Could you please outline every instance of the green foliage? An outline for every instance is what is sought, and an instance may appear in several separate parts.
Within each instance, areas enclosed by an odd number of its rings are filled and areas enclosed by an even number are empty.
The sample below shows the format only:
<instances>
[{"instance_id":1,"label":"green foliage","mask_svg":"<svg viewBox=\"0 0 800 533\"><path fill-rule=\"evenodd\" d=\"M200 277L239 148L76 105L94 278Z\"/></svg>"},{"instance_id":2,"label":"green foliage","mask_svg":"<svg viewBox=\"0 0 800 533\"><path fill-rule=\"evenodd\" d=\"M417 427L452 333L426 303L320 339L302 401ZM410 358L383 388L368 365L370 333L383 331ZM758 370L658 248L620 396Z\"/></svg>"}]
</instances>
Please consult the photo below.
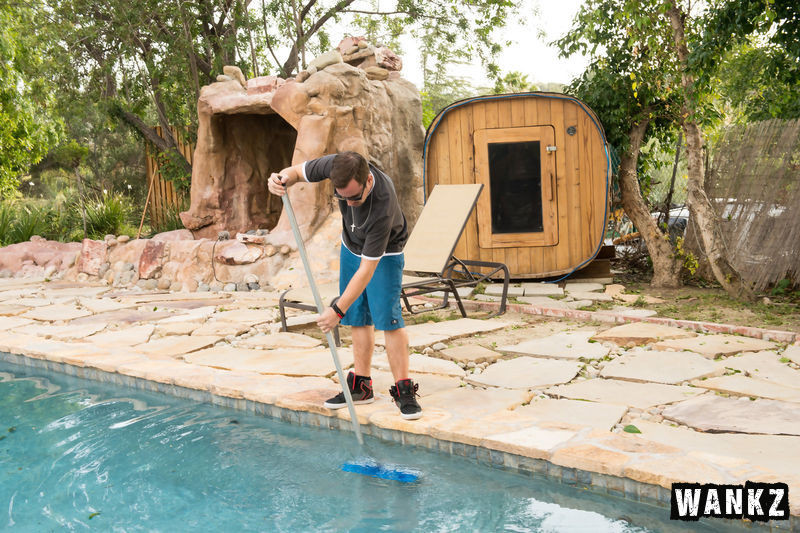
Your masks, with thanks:
<instances>
[{"instance_id":1,"label":"green foliage","mask_svg":"<svg viewBox=\"0 0 800 533\"><path fill-rule=\"evenodd\" d=\"M65 191L51 200L21 200L5 203L0 206L0 246L27 241L35 234L50 240L69 241L81 240L84 236L81 204L79 195L73 191ZM84 200L87 220L87 237L94 239L102 239L107 234L135 234L135 230L132 226L135 222L135 205L130 198L119 193L86 196Z\"/></svg>"},{"instance_id":2,"label":"green foliage","mask_svg":"<svg viewBox=\"0 0 800 533\"><path fill-rule=\"evenodd\" d=\"M527 76L517 71L510 71L505 76L497 78L493 91L494 94L503 94L529 92L539 90L539 88L533 83L529 81Z\"/></svg>"},{"instance_id":3,"label":"green foliage","mask_svg":"<svg viewBox=\"0 0 800 533\"><path fill-rule=\"evenodd\" d=\"M168 151L164 152L158 152L155 159L159 162L161 175L164 179L172 182L177 192L189 192L191 185L191 171L187 172L187 168L180 159L181 156L174 151Z\"/></svg>"},{"instance_id":4,"label":"green foliage","mask_svg":"<svg viewBox=\"0 0 800 533\"><path fill-rule=\"evenodd\" d=\"M48 230L48 210L46 206L39 207L34 205L22 206L16 210L11 204L7 204L0 207L0 244L5 245L28 241L33 235L42 235Z\"/></svg>"},{"instance_id":5,"label":"green foliage","mask_svg":"<svg viewBox=\"0 0 800 533\"><path fill-rule=\"evenodd\" d=\"M771 292L771 296L781 296L791 292L792 285L792 281L788 279L782 279L776 283Z\"/></svg>"},{"instance_id":6,"label":"green foliage","mask_svg":"<svg viewBox=\"0 0 800 533\"><path fill-rule=\"evenodd\" d=\"M629 424L630 425L626 425L623 429L624 432L637 434L635 433L641 433L641 432L635 425Z\"/></svg>"},{"instance_id":7,"label":"green foliage","mask_svg":"<svg viewBox=\"0 0 800 533\"><path fill-rule=\"evenodd\" d=\"M36 32L31 30L35 25L35 11L23 3L2 3L0 7L0 74L0 198L10 198L17 187L20 175L25 173L31 165L37 163L58 140L61 130L60 125L53 115L53 99L49 81L42 69L42 47Z\"/></svg>"},{"instance_id":8,"label":"green foliage","mask_svg":"<svg viewBox=\"0 0 800 533\"><path fill-rule=\"evenodd\" d=\"M87 236L92 239L103 239L106 234L119 234L123 232L133 213L132 207L120 193L112 193L86 200Z\"/></svg>"},{"instance_id":9,"label":"green foliage","mask_svg":"<svg viewBox=\"0 0 800 533\"><path fill-rule=\"evenodd\" d=\"M700 80L710 83L721 81L723 94L735 105L742 105L745 117L755 120L767 118L795 118L800 116L797 94L800 87L800 70L796 64L800 53L800 18L795 0L729 0L713 4L689 58L692 71ZM719 65L722 70L715 80Z\"/></svg>"},{"instance_id":10,"label":"green foliage","mask_svg":"<svg viewBox=\"0 0 800 533\"><path fill-rule=\"evenodd\" d=\"M153 234L182 229L186 228L185 227L182 222L179 215L183 209L176 207L170 207L165 210L164 221L151 221L151 226Z\"/></svg>"}]
</instances>

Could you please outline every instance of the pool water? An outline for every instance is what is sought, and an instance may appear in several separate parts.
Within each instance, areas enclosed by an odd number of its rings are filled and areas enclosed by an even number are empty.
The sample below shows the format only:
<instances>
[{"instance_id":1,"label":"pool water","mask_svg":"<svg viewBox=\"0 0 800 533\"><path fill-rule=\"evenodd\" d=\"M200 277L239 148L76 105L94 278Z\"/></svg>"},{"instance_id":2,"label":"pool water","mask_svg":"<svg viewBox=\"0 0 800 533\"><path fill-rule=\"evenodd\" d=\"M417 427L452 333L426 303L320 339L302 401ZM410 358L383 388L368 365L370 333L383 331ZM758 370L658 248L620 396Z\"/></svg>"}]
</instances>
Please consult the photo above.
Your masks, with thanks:
<instances>
[{"instance_id":1,"label":"pool water","mask_svg":"<svg viewBox=\"0 0 800 533\"><path fill-rule=\"evenodd\" d=\"M369 452L424 473L421 480L411 485L343 472L340 467L358 452L352 433L296 426L228 409L0 362L0 530L36 531L71 530L124 531L580 531L656 531L680 526L668 521L668 510L615 498L545 480L540 480L439 453L384 443L367 437Z\"/></svg>"}]
</instances>

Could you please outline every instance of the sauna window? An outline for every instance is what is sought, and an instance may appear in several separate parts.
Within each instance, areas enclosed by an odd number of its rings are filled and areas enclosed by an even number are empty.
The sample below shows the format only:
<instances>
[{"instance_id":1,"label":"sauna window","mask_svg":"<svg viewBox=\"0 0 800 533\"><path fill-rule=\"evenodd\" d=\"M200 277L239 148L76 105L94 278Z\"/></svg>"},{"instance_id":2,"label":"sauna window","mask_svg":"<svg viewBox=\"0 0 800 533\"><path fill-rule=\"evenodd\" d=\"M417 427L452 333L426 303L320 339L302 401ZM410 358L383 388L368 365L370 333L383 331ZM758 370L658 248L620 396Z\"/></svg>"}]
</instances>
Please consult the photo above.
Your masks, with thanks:
<instances>
[{"instance_id":1,"label":"sauna window","mask_svg":"<svg viewBox=\"0 0 800 533\"><path fill-rule=\"evenodd\" d=\"M543 232L540 145L539 141L510 143L492 143L488 144L491 208L492 234Z\"/></svg>"}]
</instances>

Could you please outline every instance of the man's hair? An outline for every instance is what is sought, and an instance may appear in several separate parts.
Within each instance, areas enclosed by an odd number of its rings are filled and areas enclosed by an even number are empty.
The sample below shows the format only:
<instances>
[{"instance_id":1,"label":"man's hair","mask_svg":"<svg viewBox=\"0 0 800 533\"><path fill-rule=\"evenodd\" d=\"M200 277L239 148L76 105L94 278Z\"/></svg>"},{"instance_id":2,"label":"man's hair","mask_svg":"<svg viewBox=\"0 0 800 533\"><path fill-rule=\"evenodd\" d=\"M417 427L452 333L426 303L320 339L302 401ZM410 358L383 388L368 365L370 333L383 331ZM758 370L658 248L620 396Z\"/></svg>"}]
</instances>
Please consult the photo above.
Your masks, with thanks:
<instances>
[{"instance_id":1,"label":"man's hair","mask_svg":"<svg viewBox=\"0 0 800 533\"><path fill-rule=\"evenodd\" d=\"M350 183L351 179L355 179L360 185L365 186L369 172L367 161L361 154L351 151L346 151L337 154L334 158L331 170L330 178L335 188L341 189L346 187Z\"/></svg>"}]
</instances>

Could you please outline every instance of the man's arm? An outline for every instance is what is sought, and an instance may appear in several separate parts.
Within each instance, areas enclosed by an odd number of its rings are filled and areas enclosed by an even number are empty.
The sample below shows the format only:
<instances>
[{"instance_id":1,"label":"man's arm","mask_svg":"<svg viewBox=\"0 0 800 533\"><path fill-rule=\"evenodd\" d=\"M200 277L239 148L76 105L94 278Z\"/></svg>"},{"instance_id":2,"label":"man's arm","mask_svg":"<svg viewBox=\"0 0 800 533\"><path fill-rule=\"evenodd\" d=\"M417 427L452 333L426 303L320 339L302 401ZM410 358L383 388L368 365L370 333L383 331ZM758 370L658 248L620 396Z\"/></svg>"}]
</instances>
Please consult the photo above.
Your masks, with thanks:
<instances>
[{"instance_id":1,"label":"man's arm","mask_svg":"<svg viewBox=\"0 0 800 533\"><path fill-rule=\"evenodd\" d=\"M272 173L268 180L268 188L271 193L278 196L283 196L286 192L286 188L302 180L304 181L303 170L304 163L303 163L285 168L278 173Z\"/></svg>"},{"instance_id":2,"label":"man's arm","mask_svg":"<svg viewBox=\"0 0 800 533\"><path fill-rule=\"evenodd\" d=\"M348 284L345 290L339 298L336 304L344 314L356 299L362 294L373 275L380 260L366 259L362 257L359 267ZM335 311L331 307L327 307L316 323L326 333L338 325L340 319Z\"/></svg>"}]
</instances>

